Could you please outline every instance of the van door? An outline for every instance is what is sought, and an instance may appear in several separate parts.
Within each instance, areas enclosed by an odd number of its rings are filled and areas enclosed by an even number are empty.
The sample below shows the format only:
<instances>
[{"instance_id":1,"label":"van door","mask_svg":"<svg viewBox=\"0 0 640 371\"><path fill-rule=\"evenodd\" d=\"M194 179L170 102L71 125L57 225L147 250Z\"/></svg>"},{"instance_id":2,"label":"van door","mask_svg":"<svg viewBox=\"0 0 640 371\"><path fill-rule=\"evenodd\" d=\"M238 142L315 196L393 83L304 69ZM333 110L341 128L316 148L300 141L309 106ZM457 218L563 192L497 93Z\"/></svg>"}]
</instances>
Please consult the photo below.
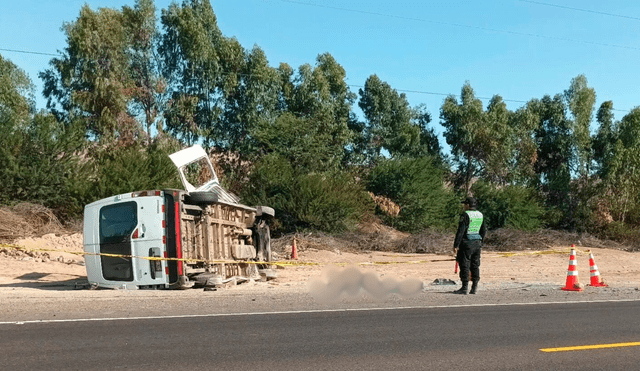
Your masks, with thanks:
<instances>
[{"instance_id":1,"label":"van door","mask_svg":"<svg viewBox=\"0 0 640 371\"><path fill-rule=\"evenodd\" d=\"M131 235L138 223L137 216L137 205L135 201L129 201L108 205L101 208L99 214L99 222L100 254L131 255ZM116 257L102 255L100 256L103 279L111 281L134 281L132 259L129 257Z\"/></svg>"},{"instance_id":2,"label":"van door","mask_svg":"<svg viewBox=\"0 0 640 371\"><path fill-rule=\"evenodd\" d=\"M136 229L133 234L132 240L133 255L141 258L134 258L133 265L135 279L135 283L140 286L155 285L163 285L168 283L163 264L167 264L161 260L155 260L142 258L164 258L164 245L163 240L165 224L163 207L164 203L164 197L153 196L155 197L135 197L138 209L138 220Z\"/></svg>"}]
</instances>

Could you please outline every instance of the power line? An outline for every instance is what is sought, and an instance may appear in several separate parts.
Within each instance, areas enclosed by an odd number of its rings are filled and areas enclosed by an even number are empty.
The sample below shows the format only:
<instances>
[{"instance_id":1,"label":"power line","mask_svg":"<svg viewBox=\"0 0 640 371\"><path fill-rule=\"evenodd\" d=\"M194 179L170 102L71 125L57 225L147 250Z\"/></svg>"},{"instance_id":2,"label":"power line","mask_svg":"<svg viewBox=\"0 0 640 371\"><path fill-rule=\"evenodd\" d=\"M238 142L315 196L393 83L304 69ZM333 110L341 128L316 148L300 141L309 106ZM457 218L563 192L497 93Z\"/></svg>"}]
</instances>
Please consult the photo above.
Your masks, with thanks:
<instances>
[{"instance_id":1,"label":"power line","mask_svg":"<svg viewBox=\"0 0 640 371\"><path fill-rule=\"evenodd\" d=\"M59 57L62 55L58 54L46 53L41 52L37 52L21 50L12 49L0 48L0 51L17 52L15 53L31 54L49 56L54 56Z\"/></svg>"},{"instance_id":2,"label":"power line","mask_svg":"<svg viewBox=\"0 0 640 371\"><path fill-rule=\"evenodd\" d=\"M394 88L397 92L420 94L430 95L445 96L453 96L460 97L460 94L444 93L434 92L414 90L400 89ZM18 52L19 53L41 55L50 56L63 57L63 55L22 50L16 50L12 49L0 48L0 51ZM222 74L229 75L258 76L262 75L240 73L238 72L228 72L222 71ZM503 98L503 101L507 102L522 103L528 103L528 101L511 99L507 99ZM365 87L361 85L346 84L350 87L361 88ZM630 112L630 110L612 109L613 111L626 112ZM484 97L476 97L477 99L484 100L489 100L492 98Z\"/></svg>"},{"instance_id":3,"label":"power line","mask_svg":"<svg viewBox=\"0 0 640 371\"><path fill-rule=\"evenodd\" d=\"M421 22L443 25L465 28L500 33L522 36L534 37L544 39L563 41L577 43L581 43L591 45L601 46L632 50L640 50L640 47L629 46L596 42L543 35L506 30L477 26L448 22L430 20L426 19L388 14L363 10L345 8L320 4L289 0L279 0L282 2L316 7L343 11L371 15Z\"/></svg>"},{"instance_id":4,"label":"power line","mask_svg":"<svg viewBox=\"0 0 640 371\"><path fill-rule=\"evenodd\" d=\"M566 6L547 3L529 0L518 0L518 1L540 5L559 8L596 14L609 16L614 17L630 19L635 20L640 20L640 18L636 17L628 16L617 14L603 12L585 9L570 7Z\"/></svg>"}]
</instances>

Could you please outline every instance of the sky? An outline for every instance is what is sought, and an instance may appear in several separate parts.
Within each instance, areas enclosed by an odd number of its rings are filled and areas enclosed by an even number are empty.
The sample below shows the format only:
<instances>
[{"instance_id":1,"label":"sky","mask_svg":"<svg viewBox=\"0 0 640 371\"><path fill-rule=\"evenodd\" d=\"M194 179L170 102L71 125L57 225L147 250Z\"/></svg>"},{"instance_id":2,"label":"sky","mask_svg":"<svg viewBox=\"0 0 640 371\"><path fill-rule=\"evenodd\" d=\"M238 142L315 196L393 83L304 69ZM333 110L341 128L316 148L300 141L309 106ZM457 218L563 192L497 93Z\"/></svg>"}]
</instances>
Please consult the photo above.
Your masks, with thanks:
<instances>
[{"instance_id":1,"label":"sky","mask_svg":"<svg viewBox=\"0 0 640 371\"><path fill-rule=\"evenodd\" d=\"M237 38L243 47L249 49L256 45L264 50L272 67L284 62L295 68L305 63L314 64L317 55L328 52L344 67L350 89L356 93L370 75L374 74L407 97L411 105L425 104L432 117L432 123L442 142L442 128L439 124L439 109L448 94L458 95L467 80L485 106L492 96L501 95L510 110L516 110L532 99L561 93L568 88L572 79L582 73L597 94L596 111L603 101L613 100L615 117L618 121L631 109L640 105L640 1L504 0L500 1L454 0L425 1L411 0L382 1L370 0L211 0L219 27L225 36ZM121 9L125 5L133 6L135 0L63 0L0 0L0 55L10 60L28 74L36 86L36 105L39 110L46 106L38 73L46 69L52 56L32 53L56 54L65 48L65 34L60 30L64 22L74 21L85 3L95 10L102 7ZM155 0L158 11L168 7L172 0Z\"/></svg>"}]
</instances>

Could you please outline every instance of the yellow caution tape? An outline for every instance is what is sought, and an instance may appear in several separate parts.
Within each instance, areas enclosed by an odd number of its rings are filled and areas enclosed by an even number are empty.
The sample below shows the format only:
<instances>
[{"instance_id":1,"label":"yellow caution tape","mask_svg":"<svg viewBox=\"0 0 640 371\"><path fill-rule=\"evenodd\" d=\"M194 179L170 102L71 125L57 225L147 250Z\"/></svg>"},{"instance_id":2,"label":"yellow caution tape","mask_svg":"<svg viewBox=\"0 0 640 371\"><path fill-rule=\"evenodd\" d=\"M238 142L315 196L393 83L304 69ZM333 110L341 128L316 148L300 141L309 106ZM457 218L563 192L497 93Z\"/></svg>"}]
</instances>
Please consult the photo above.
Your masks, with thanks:
<instances>
[{"instance_id":1,"label":"yellow caution tape","mask_svg":"<svg viewBox=\"0 0 640 371\"><path fill-rule=\"evenodd\" d=\"M569 249L559 250L546 250L526 252L500 252L494 253L501 257L525 256L528 255L541 255L564 254L570 254L572 249L570 247ZM585 251L573 248L577 253L585 254L589 254L590 250Z\"/></svg>"},{"instance_id":2,"label":"yellow caution tape","mask_svg":"<svg viewBox=\"0 0 640 371\"><path fill-rule=\"evenodd\" d=\"M75 252L63 250L51 249L32 249L17 245L5 244L0 244L0 248L7 248L25 252L47 252L66 253L76 255L85 255L98 256L141 259L153 261L181 261L189 263L200 263L198 262L214 264L246 264L269 265L289 266L314 265L320 265L319 263L298 261L294 262L278 262L248 261L226 260L214 260L185 258L167 258L161 257L141 256L122 254L101 253L79 252Z\"/></svg>"},{"instance_id":3,"label":"yellow caution tape","mask_svg":"<svg viewBox=\"0 0 640 371\"><path fill-rule=\"evenodd\" d=\"M7 244L0 244L0 248L7 248L27 252L45 252L66 253L76 255L84 255L141 259L152 261L180 261L190 263L229 264L253 264L283 266L317 266L321 263L298 261L272 261L268 262L258 261L216 260L185 258L169 258L120 254L100 253L79 252L51 249L30 249L19 245ZM570 253L571 248L563 250L547 250L527 252L504 252L494 253L501 257L507 257L533 255L566 254ZM455 258L449 259L427 260L399 261L378 261L357 263L357 265L382 265L405 264L425 264L434 262L455 261ZM583 251L574 248L578 253L589 254L589 250ZM350 265L347 263L337 262L333 265Z\"/></svg>"},{"instance_id":4,"label":"yellow caution tape","mask_svg":"<svg viewBox=\"0 0 640 371\"><path fill-rule=\"evenodd\" d=\"M46 252L65 253L77 255L84 255L140 259L155 261L181 261L189 263L229 264L255 264L264 265L287 266L317 266L321 265L320 263L299 261L272 261L268 262L256 261L218 260L197 259L189 258L172 258L156 257L119 254L102 253L76 252L61 250L40 248L38 249L31 249L18 245L4 244L0 244L0 248L8 248L25 252ZM357 265L382 265L405 264L424 264L433 262L450 261L456 260L452 258L450 259L426 260L402 261L378 261L357 263ZM349 263L338 262L333 265L349 265Z\"/></svg>"}]
</instances>

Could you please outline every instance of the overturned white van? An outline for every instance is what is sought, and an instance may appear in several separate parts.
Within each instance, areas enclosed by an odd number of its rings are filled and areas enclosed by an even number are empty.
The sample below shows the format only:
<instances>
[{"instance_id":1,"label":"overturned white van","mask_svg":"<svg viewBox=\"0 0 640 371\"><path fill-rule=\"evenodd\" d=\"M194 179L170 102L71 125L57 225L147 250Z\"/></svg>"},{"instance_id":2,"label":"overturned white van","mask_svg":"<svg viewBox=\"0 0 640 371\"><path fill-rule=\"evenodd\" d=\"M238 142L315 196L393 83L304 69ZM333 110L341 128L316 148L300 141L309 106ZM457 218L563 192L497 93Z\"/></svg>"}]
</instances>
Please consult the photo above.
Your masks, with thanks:
<instances>
[{"instance_id":1,"label":"overturned white van","mask_svg":"<svg viewBox=\"0 0 640 371\"><path fill-rule=\"evenodd\" d=\"M274 216L273 208L263 206L251 207L240 204L238 198L221 187L212 164L203 148L197 145L169 155L177 167L185 190L172 189L137 191L102 199L85 206L84 215L84 248L88 282L95 287L131 289L148 288L189 288L195 285L206 286L216 286L232 279L275 278L271 264L270 231L265 219Z\"/></svg>"}]
</instances>

